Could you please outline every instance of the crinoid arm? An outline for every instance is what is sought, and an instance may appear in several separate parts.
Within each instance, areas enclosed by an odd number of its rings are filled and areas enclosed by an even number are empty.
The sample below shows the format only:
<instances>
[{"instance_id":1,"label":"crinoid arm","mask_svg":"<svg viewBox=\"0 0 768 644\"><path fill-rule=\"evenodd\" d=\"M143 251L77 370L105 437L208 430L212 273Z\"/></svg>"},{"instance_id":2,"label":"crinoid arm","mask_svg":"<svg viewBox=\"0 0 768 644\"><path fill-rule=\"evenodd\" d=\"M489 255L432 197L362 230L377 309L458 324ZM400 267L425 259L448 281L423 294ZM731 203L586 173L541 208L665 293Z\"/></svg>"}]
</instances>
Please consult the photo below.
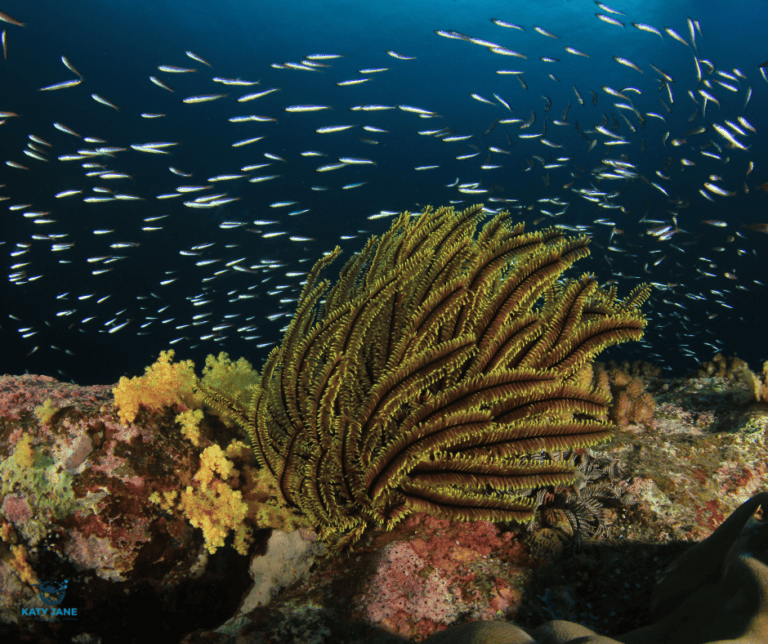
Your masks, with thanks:
<instances>
[{"instance_id":1,"label":"crinoid arm","mask_svg":"<svg viewBox=\"0 0 768 644\"><path fill-rule=\"evenodd\" d=\"M263 369L259 391L246 402L210 389L204 392L210 405L229 411L249 435L260 464L270 469L286 502L306 515L333 552L350 548L371 525L389 529L415 511L455 520L530 521L537 507L522 491L573 482L574 466L562 461L520 459L527 455L594 446L608 439L612 426L607 420L608 397L581 376L598 354L608 346L640 338L646 322L639 311L650 290L640 285L622 302L613 290L602 289L591 274L565 280L562 273L588 253L588 237L567 237L557 228L527 233L504 212L495 215L479 228L484 216L481 205L462 210L426 208L417 218L405 212L381 238L372 237L360 253L350 257L333 287L319 276L339 253L338 249L319 261L311 271L280 347L271 353Z\"/></svg>"}]
</instances>

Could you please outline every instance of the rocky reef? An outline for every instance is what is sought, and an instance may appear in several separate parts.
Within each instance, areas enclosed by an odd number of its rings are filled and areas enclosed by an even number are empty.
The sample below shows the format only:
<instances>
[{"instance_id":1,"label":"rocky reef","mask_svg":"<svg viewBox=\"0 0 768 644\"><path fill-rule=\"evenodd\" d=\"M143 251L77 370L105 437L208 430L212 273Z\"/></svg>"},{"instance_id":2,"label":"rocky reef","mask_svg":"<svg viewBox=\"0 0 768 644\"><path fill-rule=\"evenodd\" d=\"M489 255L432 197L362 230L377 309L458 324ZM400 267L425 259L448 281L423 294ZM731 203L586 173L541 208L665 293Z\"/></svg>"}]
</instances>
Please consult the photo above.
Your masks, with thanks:
<instances>
[{"instance_id":1,"label":"rocky reef","mask_svg":"<svg viewBox=\"0 0 768 644\"><path fill-rule=\"evenodd\" d=\"M140 411L130 423L119 418L110 387L79 387L40 376L0 376L0 638L4 642L127 642L156 635L160 623L165 642L233 642L247 636L252 642L488 644L546 643L699 644L723 640L744 643L768 641L768 608L761 602L768 589L768 529L765 521L768 406L756 398L750 379L703 371L688 378L664 379L656 372L631 365L609 365L596 371L624 407L614 412L621 425L603 446L550 455L568 461L580 472L575 483L529 491L538 508L536 519L528 525L489 521L459 522L417 513L388 531L374 529L349 553L331 554L309 528L277 530L258 525L269 513L246 515L249 540L237 542L239 525L230 513L198 503L194 514L178 500L189 487L200 500L204 482L214 488L250 506L254 476L249 458L232 446L244 437L207 411L195 424L194 442L182 419L185 405ZM223 545L213 548L210 531L217 530Z\"/></svg>"},{"instance_id":2,"label":"rocky reef","mask_svg":"<svg viewBox=\"0 0 768 644\"><path fill-rule=\"evenodd\" d=\"M750 644L765 641L768 634L768 602L765 591L768 586L768 515L764 509L768 503L768 493L762 492L741 505L711 536L687 551L668 566L656 583L652 593L650 624L615 638L605 637L578 623L564 620L552 620L534 629L524 629L504 621L477 621L454 627L426 639L425 644L696 644L723 642Z\"/></svg>"}]
</instances>

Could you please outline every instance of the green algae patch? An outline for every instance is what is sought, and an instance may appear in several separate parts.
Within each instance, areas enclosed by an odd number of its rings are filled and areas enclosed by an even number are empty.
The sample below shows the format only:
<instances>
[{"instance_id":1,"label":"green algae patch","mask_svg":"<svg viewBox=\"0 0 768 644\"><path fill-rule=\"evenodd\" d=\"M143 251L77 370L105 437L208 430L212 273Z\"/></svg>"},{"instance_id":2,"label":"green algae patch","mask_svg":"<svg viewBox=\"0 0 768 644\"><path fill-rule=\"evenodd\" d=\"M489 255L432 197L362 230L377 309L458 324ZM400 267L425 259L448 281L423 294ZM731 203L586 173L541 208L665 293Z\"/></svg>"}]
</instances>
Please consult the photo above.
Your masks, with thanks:
<instances>
[{"instance_id":1,"label":"green algae patch","mask_svg":"<svg viewBox=\"0 0 768 644\"><path fill-rule=\"evenodd\" d=\"M4 497L9 494L23 495L35 500L30 505L56 518L63 518L83 505L83 499L76 499L72 485L74 477L53 460L50 455L30 447L29 440L24 437L18 442L12 455L0 462L0 496ZM104 495L96 495L100 499ZM92 503L99 499L91 499Z\"/></svg>"}]
</instances>

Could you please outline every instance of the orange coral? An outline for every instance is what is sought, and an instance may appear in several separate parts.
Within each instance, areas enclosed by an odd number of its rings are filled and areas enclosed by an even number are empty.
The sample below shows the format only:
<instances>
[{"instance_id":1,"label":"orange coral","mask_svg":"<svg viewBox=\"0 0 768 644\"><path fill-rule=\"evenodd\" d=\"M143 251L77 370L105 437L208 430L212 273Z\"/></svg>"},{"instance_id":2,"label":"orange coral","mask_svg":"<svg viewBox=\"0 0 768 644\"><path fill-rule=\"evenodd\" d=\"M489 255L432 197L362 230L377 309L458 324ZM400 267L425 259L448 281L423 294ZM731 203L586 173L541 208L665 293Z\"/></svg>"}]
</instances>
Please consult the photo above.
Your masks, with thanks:
<instances>
[{"instance_id":1,"label":"orange coral","mask_svg":"<svg viewBox=\"0 0 768 644\"><path fill-rule=\"evenodd\" d=\"M28 559L29 557L28 552L24 544L18 544L18 538L12 524L0 518L0 540L9 544L9 547L3 547L0 555L3 561L7 563L17 574L22 581L31 585L37 584L38 579Z\"/></svg>"},{"instance_id":2,"label":"orange coral","mask_svg":"<svg viewBox=\"0 0 768 644\"><path fill-rule=\"evenodd\" d=\"M611 394L613 400L609 409L608 417L619 426L625 426L631 423L638 424L648 424L652 421L655 410L655 402L651 394L646 391L643 381L638 377L630 376L630 370L637 374L644 372L648 374L648 369L638 363L630 365L626 363L619 367L612 361L610 370L606 370L606 364L596 364L595 385L600 389Z\"/></svg>"},{"instance_id":3,"label":"orange coral","mask_svg":"<svg viewBox=\"0 0 768 644\"><path fill-rule=\"evenodd\" d=\"M692 375L699 378L719 377L739 381L743 380L749 371L749 367L745 361L735 356L731 357L724 356L719 353L713 357L711 362L705 362L701 363L700 368Z\"/></svg>"},{"instance_id":4,"label":"orange coral","mask_svg":"<svg viewBox=\"0 0 768 644\"><path fill-rule=\"evenodd\" d=\"M188 407L199 407L194 398L193 389L197 382L193 362L189 360L173 363L174 350L162 352L156 363L146 368L145 376L130 378L122 377L113 391L116 405L121 421L127 424L134 422L141 406L156 412L167 406L183 404Z\"/></svg>"},{"instance_id":5,"label":"orange coral","mask_svg":"<svg viewBox=\"0 0 768 644\"><path fill-rule=\"evenodd\" d=\"M4 542L10 542L13 538L15 541L15 533L10 523L6 522L5 520L0 518L0 539Z\"/></svg>"},{"instance_id":6,"label":"orange coral","mask_svg":"<svg viewBox=\"0 0 768 644\"><path fill-rule=\"evenodd\" d=\"M11 550L13 554L13 558L9 563L19 576L22 581L31 585L38 584L38 579L28 560L28 553L24 545L12 545Z\"/></svg>"},{"instance_id":7,"label":"orange coral","mask_svg":"<svg viewBox=\"0 0 768 644\"><path fill-rule=\"evenodd\" d=\"M703 362L698 370L691 375L691 377L705 378L712 377L718 377L733 381L745 383L750 389L756 402L768 402L768 361L763 364L763 374L762 381L759 375L751 371L747 363L736 356L728 357L718 353L713 357L711 362Z\"/></svg>"}]
</instances>

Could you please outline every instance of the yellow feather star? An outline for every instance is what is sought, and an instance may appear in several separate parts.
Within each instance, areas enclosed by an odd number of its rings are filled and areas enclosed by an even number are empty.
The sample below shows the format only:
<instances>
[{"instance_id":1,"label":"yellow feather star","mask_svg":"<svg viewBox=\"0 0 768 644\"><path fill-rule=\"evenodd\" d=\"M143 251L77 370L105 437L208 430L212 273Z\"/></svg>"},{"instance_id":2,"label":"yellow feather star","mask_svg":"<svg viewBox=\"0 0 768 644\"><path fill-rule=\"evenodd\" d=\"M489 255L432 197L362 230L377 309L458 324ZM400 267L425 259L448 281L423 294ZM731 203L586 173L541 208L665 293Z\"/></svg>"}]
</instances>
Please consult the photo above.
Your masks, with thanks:
<instances>
[{"instance_id":1,"label":"yellow feather star","mask_svg":"<svg viewBox=\"0 0 768 644\"><path fill-rule=\"evenodd\" d=\"M602 290L591 275L564 280L560 277L571 264L588 254L586 237L567 238L558 228L524 234L522 224L511 225L508 212L498 213L477 230L484 215L480 205L459 213L450 208L427 209L418 217L404 212L380 239L374 238L344 266L333 288L319 274L340 252L339 248L316 263L307 280L295 314L280 347L272 350L248 404L211 386L200 386L208 405L231 414L249 435L259 464L271 473L286 505L303 513L334 552L350 547L371 526L391 528L411 513L425 511L439 517L461 520L528 521L534 517L534 501L515 491L574 481L573 467L550 461L522 463L521 456L595 445L606 440L612 427L606 419L608 397L585 384L584 371L605 347L641 337L645 322L639 309L650 293L650 286L638 286L621 302L613 290Z\"/></svg>"}]
</instances>

